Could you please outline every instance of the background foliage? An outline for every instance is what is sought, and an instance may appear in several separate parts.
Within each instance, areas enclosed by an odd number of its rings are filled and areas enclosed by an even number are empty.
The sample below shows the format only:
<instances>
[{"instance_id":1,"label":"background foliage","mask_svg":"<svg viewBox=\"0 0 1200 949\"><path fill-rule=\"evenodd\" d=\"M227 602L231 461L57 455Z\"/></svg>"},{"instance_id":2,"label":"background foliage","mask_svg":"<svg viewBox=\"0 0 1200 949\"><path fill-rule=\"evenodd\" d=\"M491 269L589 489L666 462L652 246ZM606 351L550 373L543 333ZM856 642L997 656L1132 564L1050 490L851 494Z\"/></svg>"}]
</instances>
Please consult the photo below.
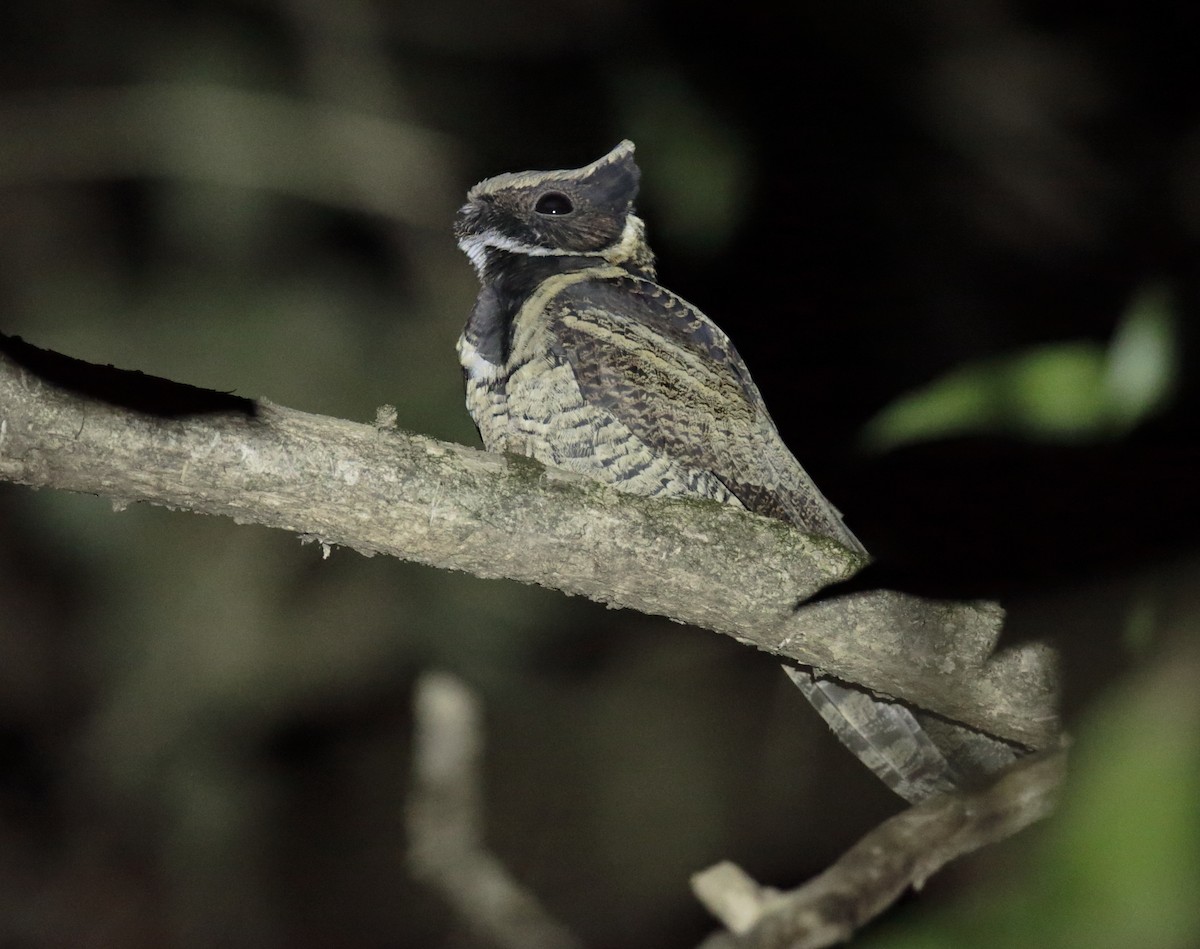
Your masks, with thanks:
<instances>
[{"instance_id":1,"label":"background foliage","mask_svg":"<svg viewBox=\"0 0 1200 949\"><path fill-rule=\"evenodd\" d=\"M737 341L789 443L880 560L873 581L936 595L1002 597L1013 637L1054 636L1065 652L1067 712L1080 737L1077 772L1062 818L943 876L869 937L877 945L1192 945L1198 938L1197 718L1196 254L1200 223L1200 109L1193 94L1196 14L1185 4L1116 5L817 2L782 7L584 0L562 2L215 0L170 3L50 1L0 6L0 330L64 353L362 421L395 402L401 427L474 444L452 346L476 288L448 227L468 185L497 171L581 165L631 136L645 175L641 201L666 284L706 309ZM403 831L412 677L426 667L450 668L480 690L488 712L488 836L511 870L591 946L691 946L711 927L685 888L688 873L726 856L779 885L798 883L898 805L827 736L772 662L717 637L537 591L300 545L296 538L175 513L0 486L0 933L7 945L352 946L471 944L447 909L406 875Z\"/></svg>"}]
</instances>

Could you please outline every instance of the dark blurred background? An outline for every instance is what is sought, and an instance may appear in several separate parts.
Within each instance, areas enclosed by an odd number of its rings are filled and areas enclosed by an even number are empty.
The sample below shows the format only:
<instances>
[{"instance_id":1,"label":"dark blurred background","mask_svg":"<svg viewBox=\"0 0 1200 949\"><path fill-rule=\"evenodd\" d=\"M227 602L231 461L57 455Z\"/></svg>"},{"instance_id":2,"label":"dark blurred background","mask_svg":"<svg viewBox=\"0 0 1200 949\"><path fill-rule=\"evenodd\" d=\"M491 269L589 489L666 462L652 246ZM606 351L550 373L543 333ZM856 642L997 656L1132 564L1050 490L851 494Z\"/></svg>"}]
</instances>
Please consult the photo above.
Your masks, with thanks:
<instances>
[{"instance_id":1,"label":"dark blurred background","mask_svg":"<svg viewBox=\"0 0 1200 949\"><path fill-rule=\"evenodd\" d=\"M787 441L880 560L862 582L939 596L1000 598L1011 614L1006 637L1051 637L1063 648L1067 715L1080 741L1067 807L1054 824L957 866L870 934L879 945L1195 945L1200 874L1198 641L1197 242L1200 232L1200 15L1191 4L813 2L780 7L592 0L546 3L195 0L179 3L48 1L0 6L0 331L84 359L362 421L394 402L402 428L475 445L452 347L476 288L449 230L467 186L499 171L579 166L632 137L644 173L641 201L664 283L706 310L739 344ZM687 892L688 874L725 857L781 887L815 873L900 804L837 745L769 658L707 633L526 588L302 545L292 536L181 513L0 486L0 946L486 946L405 864L413 679L433 667L462 676L485 705L487 838L511 872L590 947L691 947L713 926Z\"/></svg>"}]
</instances>

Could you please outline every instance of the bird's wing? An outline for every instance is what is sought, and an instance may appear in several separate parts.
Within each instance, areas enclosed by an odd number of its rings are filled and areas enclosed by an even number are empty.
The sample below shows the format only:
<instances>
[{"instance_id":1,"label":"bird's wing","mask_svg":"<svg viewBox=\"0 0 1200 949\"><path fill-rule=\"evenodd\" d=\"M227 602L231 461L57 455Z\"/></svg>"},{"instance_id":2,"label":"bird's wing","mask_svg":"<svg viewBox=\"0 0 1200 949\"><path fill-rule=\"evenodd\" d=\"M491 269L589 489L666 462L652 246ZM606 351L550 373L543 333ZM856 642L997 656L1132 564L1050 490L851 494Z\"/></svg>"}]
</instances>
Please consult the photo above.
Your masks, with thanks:
<instances>
[{"instance_id":1,"label":"bird's wing","mask_svg":"<svg viewBox=\"0 0 1200 949\"><path fill-rule=\"evenodd\" d=\"M696 308L648 279L621 276L583 280L570 284L546 304L545 318L561 357L570 363L584 399L609 411L652 450L715 475L748 510L789 521L808 531L835 539L858 551L862 549L782 441L739 355L724 333Z\"/></svg>"},{"instance_id":2,"label":"bird's wing","mask_svg":"<svg viewBox=\"0 0 1200 949\"><path fill-rule=\"evenodd\" d=\"M587 279L571 283L549 300L543 312L558 358L570 364L585 401L605 408L653 451L714 474L748 510L785 520L866 553L783 443L744 364L725 334L693 306L649 280L620 276ZM894 791L912 802L953 787L954 769L911 711L899 703L880 700L861 689L827 680L806 669L787 671L838 737ZM999 744L966 728L947 724L969 747L975 741Z\"/></svg>"}]
</instances>

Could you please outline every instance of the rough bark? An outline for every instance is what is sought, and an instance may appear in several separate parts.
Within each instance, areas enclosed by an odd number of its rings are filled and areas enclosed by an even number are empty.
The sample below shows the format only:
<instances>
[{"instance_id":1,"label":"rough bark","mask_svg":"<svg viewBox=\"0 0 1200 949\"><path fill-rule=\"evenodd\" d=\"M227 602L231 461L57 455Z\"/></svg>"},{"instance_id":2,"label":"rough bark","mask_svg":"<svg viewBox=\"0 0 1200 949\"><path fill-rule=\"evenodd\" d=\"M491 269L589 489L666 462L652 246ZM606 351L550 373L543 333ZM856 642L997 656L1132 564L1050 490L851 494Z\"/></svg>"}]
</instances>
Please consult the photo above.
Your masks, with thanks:
<instances>
[{"instance_id":1,"label":"rough bark","mask_svg":"<svg viewBox=\"0 0 1200 949\"><path fill-rule=\"evenodd\" d=\"M0 478L31 486L85 492L124 502L147 502L284 529L368 554L380 553L486 577L506 577L697 625L1035 748L1053 743L1057 732L1054 668L1049 650L1031 643L992 655L1004 616L996 604L936 603L886 591L858 594L795 610L793 604L859 567L857 557L832 542L804 535L784 524L709 502L636 498L520 458L491 454L387 428L304 413L263 402L229 406L239 400L135 374L73 362L61 371L46 368L18 341L8 340L0 359ZM98 386L75 385L81 367L119 380L117 388L176 387L200 399L166 415L136 409L138 398L112 397L113 378Z\"/></svg>"}]
</instances>

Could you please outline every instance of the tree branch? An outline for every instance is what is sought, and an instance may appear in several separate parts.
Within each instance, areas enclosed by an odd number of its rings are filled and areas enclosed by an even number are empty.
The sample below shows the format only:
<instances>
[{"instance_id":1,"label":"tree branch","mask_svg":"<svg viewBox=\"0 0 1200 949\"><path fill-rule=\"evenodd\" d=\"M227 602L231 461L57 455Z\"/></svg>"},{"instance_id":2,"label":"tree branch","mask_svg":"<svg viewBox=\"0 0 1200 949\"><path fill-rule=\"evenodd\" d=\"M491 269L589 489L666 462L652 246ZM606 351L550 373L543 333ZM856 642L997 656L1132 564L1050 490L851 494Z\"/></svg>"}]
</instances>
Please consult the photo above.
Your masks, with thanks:
<instances>
[{"instance_id":1,"label":"tree branch","mask_svg":"<svg viewBox=\"0 0 1200 949\"><path fill-rule=\"evenodd\" d=\"M909 886L919 890L927 879L953 859L1010 836L1052 813L1066 770L1065 749L1043 755L1023 758L995 778L985 789L933 797L906 810L869 832L833 865L801 887L785 893L758 884L733 863L723 862L693 876L693 892L730 930L706 940L702 949L819 949L848 941L858 929L887 909Z\"/></svg>"},{"instance_id":2,"label":"tree branch","mask_svg":"<svg viewBox=\"0 0 1200 949\"><path fill-rule=\"evenodd\" d=\"M414 698L414 753L412 786L406 808L410 866L415 876L435 887L465 923L500 947L520 949L579 949L581 942L550 916L529 891L521 886L485 844L481 765L483 733L479 703L464 683L444 673L428 672L417 680Z\"/></svg>"},{"instance_id":3,"label":"tree branch","mask_svg":"<svg viewBox=\"0 0 1200 949\"><path fill-rule=\"evenodd\" d=\"M10 339L0 349L0 478L27 485L92 493L123 502L143 501L289 530L330 543L488 577L506 577L697 625L1027 745L1042 747L1056 740L1055 679L1050 650L1033 643L992 655L1004 613L994 604L939 603L877 590L794 610L793 604L861 566L854 554L829 541L804 535L787 525L712 502L639 498L518 457L496 455L385 428L308 414L263 402L250 404L254 414L228 410L230 397L210 392L214 405L171 418L132 408L142 385L205 391L101 366L88 369L119 379L120 399L107 394L114 381L76 385L79 363Z\"/></svg>"}]
</instances>

